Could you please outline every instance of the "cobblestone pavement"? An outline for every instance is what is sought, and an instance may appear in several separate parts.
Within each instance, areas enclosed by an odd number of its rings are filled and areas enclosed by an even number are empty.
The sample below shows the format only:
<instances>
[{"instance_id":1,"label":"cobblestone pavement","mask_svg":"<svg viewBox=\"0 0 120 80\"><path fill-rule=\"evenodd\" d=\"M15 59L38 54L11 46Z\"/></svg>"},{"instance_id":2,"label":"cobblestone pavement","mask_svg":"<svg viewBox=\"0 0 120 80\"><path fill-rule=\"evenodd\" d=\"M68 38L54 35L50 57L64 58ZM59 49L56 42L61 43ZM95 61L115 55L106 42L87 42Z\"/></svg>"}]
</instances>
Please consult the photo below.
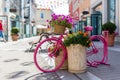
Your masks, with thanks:
<instances>
[{"instance_id":1,"label":"cobblestone pavement","mask_svg":"<svg viewBox=\"0 0 120 80\"><path fill-rule=\"evenodd\" d=\"M108 62L110 65L111 66L101 65L96 68L92 67L88 67L87 70L87 72L82 74L74 74L70 73L66 70L60 70L56 72L52 73L43 73L38 70L35 66L33 60L33 52L24 52L30 48L29 42L32 41L38 38L29 38L31 39L22 40L15 42L0 43L0 80L120 80L120 68L119 70L120 62L119 64L120 58L119 59L120 54L120 50L119 52L120 46L120 45L116 45L113 47L109 47L109 62Z\"/></svg>"}]
</instances>

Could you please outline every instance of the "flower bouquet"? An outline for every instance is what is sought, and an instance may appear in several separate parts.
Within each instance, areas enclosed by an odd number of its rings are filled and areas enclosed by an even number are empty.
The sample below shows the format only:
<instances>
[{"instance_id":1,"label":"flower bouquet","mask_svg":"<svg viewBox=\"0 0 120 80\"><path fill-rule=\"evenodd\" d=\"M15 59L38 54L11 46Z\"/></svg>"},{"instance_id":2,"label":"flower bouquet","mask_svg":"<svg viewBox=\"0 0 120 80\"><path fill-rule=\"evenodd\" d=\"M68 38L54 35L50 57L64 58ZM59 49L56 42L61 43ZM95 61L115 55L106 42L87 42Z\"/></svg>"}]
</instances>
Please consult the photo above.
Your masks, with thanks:
<instances>
[{"instance_id":1,"label":"flower bouquet","mask_svg":"<svg viewBox=\"0 0 120 80\"><path fill-rule=\"evenodd\" d=\"M71 28L73 26L73 22L71 17L70 16L60 15L53 14L51 15L52 19L51 20L47 20L47 21L50 25L50 26L54 28L54 32L60 34L64 34L65 28L68 27L66 28Z\"/></svg>"}]
</instances>

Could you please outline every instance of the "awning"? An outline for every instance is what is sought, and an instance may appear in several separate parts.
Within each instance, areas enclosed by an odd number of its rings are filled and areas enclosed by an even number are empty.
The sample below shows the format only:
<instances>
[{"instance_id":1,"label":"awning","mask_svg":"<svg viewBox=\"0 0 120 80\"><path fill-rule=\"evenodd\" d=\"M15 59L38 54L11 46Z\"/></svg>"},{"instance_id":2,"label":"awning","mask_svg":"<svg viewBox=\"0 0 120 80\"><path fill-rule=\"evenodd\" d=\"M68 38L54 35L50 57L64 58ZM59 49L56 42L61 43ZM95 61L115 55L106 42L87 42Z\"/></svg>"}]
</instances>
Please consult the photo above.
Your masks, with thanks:
<instances>
[{"instance_id":1,"label":"awning","mask_svg":"<svg viewBox=\"0 0 120 80\"><path fill-rule=\"evenodd\" d=\"M36 28L42 29L42 28L46 29L45 28L47 29L47 26L40 25L36 25Z\"/></svg>"}]
</instances>

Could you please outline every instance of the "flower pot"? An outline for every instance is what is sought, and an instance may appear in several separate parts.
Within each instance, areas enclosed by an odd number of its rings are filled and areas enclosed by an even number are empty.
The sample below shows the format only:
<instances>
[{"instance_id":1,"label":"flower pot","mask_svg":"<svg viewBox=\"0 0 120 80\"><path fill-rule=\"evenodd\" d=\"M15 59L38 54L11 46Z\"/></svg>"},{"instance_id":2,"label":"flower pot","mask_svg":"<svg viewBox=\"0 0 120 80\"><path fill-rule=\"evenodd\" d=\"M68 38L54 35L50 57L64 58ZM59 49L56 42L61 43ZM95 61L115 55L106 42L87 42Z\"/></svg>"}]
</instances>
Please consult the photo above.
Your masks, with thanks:
<instances>
[{"instance_id":1,"label":"flower pot","mask_svg":"<svg viewBox=\"0 0 120 80\"><path fill-rule=\"evenodd\" d=\"M65 27L63 26L58 25L54 25L54 33L59 34L64 34L65 30Z\"/></svg>"},{"instance_id":2,"label":"flower pot","mask_svg":"<svg viewBox=\"0 0 120 80\"><path fill-rule=\"evenodd\" d=\"M115 34L114 33L112 34L108 34L108 46L114 46L114 44Z\"/></svg>"},{"instance_id":3,"label":"flower pot","mask_svg":"<svg viewBox=\"0 0 120 80\"><path fill-rule=\"evenodd\" d=\"M55 65L58 65L60 62L63 56L63 51L60 51L59 55L55 58ZM61 69L68 69L68 60L66 59L64 63L60 68Z\"/></svg>"},{"instance_id":4,"label":"flower pot","mask_svg":"<svg viewBox=\"0 0 120 80\"><path fill-rule=\"evenodd\" d=\"M17 41L19 36L17 35L19 34L14 34L13 36L12 34L12 39L13 41Z\"/></svg>"},{"instance_id":5,"label":"flower pot","mask_svg":"<svg viewBox=\"0 0 120 80\"><path fill-rule=\"evenodd\" d=\"M85 47L78 44L75 45L71 44L68 48L67 46L68 56L68 71L72 73L81 73L85 72L87 67L86 60L86 48Z\"/></svg>"}]
</instances>

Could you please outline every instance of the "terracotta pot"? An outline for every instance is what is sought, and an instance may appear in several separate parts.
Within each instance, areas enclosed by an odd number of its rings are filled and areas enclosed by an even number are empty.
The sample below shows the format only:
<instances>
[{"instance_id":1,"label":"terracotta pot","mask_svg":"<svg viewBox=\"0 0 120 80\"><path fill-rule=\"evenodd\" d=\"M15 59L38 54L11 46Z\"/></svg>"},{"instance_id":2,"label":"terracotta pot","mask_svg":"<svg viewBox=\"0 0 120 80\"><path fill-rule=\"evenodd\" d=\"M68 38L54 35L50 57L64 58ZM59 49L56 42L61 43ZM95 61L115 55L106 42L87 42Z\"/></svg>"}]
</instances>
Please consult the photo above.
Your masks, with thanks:
<instances>
[{"instance_id":1,"label":"terracotta pot","mask_svg":"<svg viewBox=\"0 0 120 80\"><path fill-rule=\"evenodd\" d=\"M14 34L13 36L12 34L12 39L13 41L17 41L19 36L17 35L19 34Z\"/></svg>"},{"instance_id":2,"label":"terracotta pot","mask_svg":"<svg viewBox=\"0 0 120 80\"><path fill-rule=\"evenodd\" d=\"M115 34L114 33L112 34L108 34L108 46L114 46L114 44Z\"/></svg>"}]
</instances>

